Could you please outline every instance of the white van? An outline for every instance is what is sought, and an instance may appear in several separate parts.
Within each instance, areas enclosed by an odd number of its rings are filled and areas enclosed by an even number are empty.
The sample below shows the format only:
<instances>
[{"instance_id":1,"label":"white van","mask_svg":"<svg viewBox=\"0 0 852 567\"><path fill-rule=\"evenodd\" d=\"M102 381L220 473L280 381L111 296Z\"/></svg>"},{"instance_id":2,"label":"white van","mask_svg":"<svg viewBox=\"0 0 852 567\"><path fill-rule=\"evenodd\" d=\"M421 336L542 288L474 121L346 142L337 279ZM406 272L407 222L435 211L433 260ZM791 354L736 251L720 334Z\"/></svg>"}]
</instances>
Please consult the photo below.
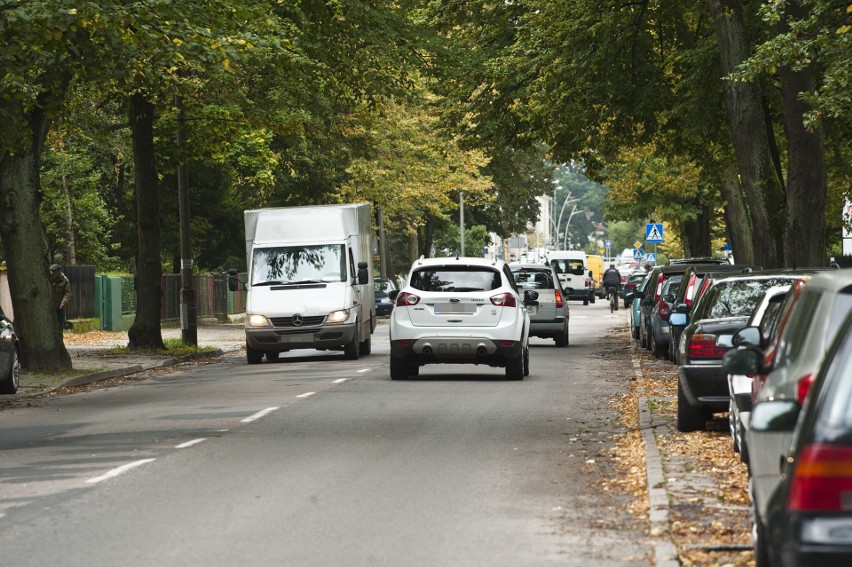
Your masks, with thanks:
<instances>
[{"instance_id":1,"label":"white van","mask_svg":"<svg viewBox=\"0 0 852 567\"><path fill-rule=\"evenodd\" d=\"M556 271L563 289L571 288L574 292L567 298L573 300L582 300L584 305L595 300L595 291L590 274L586 253L582 251L551 251L548 255L548 262Z\"/></svg>"},{"instance_id":2,"label":"white van","mask_svg":"<svg viewBox=\"0 0 852 567\"><path fill-rule=\"evenodd\" d=\"M371 352L371 337L376 325L375 293L371 265L371 212L369 203L358 203L251 210L244 212L248 272L245 328L247 360L251 364L259 364L264 356L272 362L280 353L293 349L341 349L350 360ZM235 269L229 279L229 289L236 289L237 279Z\"/></svg>"}]
</instances>

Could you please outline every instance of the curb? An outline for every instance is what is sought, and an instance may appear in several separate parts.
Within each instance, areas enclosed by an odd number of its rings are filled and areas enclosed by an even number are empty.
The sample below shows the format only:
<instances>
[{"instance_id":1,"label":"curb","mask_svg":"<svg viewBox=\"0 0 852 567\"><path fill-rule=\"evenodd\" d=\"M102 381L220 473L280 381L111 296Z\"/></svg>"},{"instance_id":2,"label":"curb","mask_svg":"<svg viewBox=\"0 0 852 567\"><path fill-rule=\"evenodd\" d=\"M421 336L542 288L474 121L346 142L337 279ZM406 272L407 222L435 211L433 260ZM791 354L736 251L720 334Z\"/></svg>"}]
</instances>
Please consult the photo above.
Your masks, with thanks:
<instances>
[{"instance_id":1,"label":"curb","mask_svg":"<svg viewBox=\"0 0 852 567\"><path fill-rule=\"evenodd\" d=\"M651 410L648 400L644 394L644 385L640 360L635 356L635 349L632 354L632 363L637 381L641 385L639 389L638 412L639 428L642 434L645 451L646 473L646 481L648 489L650 532L655 538L653 545L654 549L654 563L656 567L679 567L677 548L671 539L669 533L669 501L666 489L663 466L658 447L656 443L656 438L651 416Z\"/></svg>"},{"instance_id":2,"label":"curb","mask_svg":"<svg viewBox=\"0 0 852 567\"><path fill-rule=\"evenodd\" d=\"M207 359L221 356L225 353L220 349L214 349L216 350L194 353L180 357L175 357L167 358L158 364L146 365L134 365L122 368L82 375L67 379L56 386L42 393L49 393L63 388L81 386L119 377L130 375L149 369L173 366L181 363Z\"/></svg>"}]
</instances>

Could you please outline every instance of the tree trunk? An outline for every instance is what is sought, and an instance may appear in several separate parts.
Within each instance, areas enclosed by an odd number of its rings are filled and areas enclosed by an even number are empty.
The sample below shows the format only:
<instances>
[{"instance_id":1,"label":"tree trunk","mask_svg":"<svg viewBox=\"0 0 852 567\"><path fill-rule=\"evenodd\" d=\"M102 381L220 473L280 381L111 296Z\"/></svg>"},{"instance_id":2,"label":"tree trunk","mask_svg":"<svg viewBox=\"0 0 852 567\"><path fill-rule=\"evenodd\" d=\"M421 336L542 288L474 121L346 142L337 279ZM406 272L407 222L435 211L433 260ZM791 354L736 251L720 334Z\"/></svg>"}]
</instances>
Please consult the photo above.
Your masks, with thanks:
<instances>
[{"instance_id":1,"label":"tree trunk","mask_svg":"<svg viewBox=\"0 0 852 567\"><path fill-rule=\"evenodd\" d=\"M414 228L409 228L408 235L409 264L412 265L419 257L418 253L419 249L418 242L418 231Z\"/></svg>"},{"instance_id":2,"label":"tree trunk","mask_svg":"<svg viewBox=\"0 0 852 567\"><path fill-rule=\"evenodd\" d=\"M681 229L684 252L685 257L708 257L712 256L712 246L710 236L710 214L706 207L701 206L696 200L695 206L699 208L700 212L697 218L683 221Z\"/></svg>"},{"instance_id":3,"label":"tree trunk","mask_svg":"<svg viewBox=\"0 0 852 567\"><path fill-rule=\"evenodd\" d=\"M767 268L781 266L783 257L779 249L783 228L783 212L784 208L783 185L775 173L771 152L770 135L764 117L764 106L759 85L754 82L725 81L725 89L728 117L739 174L751 221L753 249L755 262ZM720 53L722 75L727 76L750 56L750 48L742 15L742 5L740 0L707 0L715 21L715 27Z\"/></svg>"},{"instance_id":4,"label":"tree trunk","mask_svg":"<svg viewBox=\"0 0 852 567\"><path fill-rule=\"evenodd\" d=\"M732 165L723 172L720 181L721 195L725 202L724 209L724 214L728 230L728 234L735 262L740 264L759 265L755 260L751 223L745 203L742 186L738 181L736 169Z\"/></svg>"},{"instance_id":5,"label":"tree trunk","mask_svg":"<svg viewBox=\"0 0 852 567\"><path fill-rule=\"evenodd\" d=\"M10 292L15 316L15 327L21 338L21 363L25 369L33 371L52 371L72 368L71 359L64 345L52 301L49 279L46 238L39 212L39 184L40 156L43 138L50 123L38 113L26 118L32 133L27 139L28 147L17 147L14 154L0 153L0 234L7 262Z\"/></svg>"},{"instance_id":6,"label":"tree trunk","mask_svg":"<svg viewBox=\"0 0 852 567\"><path fill-rule=\"evenodd\" d=\"M818 126L808 130L803 123L804 114L813 108L800 98L801 93L813 93L815 84L813 64L797 71L788 66L782 67L780 74L784 106L784 118L788 141L788 171L787 188L788 220L785 233L785 263L789 266L827 266L825 214L826 206L826 176L825 153L822 130ZM787 19L801 19L807 16L807 10L798 2L789 2L783 27L787 27Z\"/></svg>"},{"instance_id":7,"label":"tree trunk","mask_svg":"<svg viewBox=\"0 0 852 567\"><path fill-rule=\"evenodd\" d=\"M142 92L131 96L130 107L130 120L136 181L137 237L137 263L134 282L137 298L136 318L128 332L130 349L164 349L160 319L162 296L161 282L162 272L160 252L160 217L153 137L154 107Z\"/></svg>"}]
</instances>

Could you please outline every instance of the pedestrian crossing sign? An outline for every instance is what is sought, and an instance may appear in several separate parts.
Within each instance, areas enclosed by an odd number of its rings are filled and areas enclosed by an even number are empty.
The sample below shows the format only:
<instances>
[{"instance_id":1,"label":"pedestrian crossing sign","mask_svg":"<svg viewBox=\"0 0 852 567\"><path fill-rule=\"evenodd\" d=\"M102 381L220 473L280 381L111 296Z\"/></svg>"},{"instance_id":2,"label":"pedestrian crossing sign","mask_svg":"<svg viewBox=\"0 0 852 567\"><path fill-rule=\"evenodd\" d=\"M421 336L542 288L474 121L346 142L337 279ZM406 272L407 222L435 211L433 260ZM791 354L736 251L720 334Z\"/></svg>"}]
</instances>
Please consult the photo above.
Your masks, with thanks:
<instances>
[{"instance_id":1,"label":"pedestrian crossing sign","mask_svg":"<svg viewBox=\"0 0 852 567\"><path fill-rule=\"evenodd\" d=\"M650 224L646 224L646 236L645 241L652 243L659 243L663 242L663 224L652 224L648 223Z\"/></svg>"},{"instance_id":2,"label":"pedestrian crossing sign","mask_svg":"<svg viewBox=\"0 0 852 567\"><path fill-rule=\"evenodd\" d=\"M633 254L634 260L640 261L643 259L644 255L644 250L640 249L634 249Z\"/></svg>"},{"instance_id":3,"label":"pedestrian crossing sign","mask_svg":"<svg viewBox=\"0 0 852 567\"><path fill-rule=\"evenodd\" d=\"M647 263L651 264L655 264L656 262L656 254L652 253L649 253L645 255L644 261Z\"/></svg>"}]
</instances>

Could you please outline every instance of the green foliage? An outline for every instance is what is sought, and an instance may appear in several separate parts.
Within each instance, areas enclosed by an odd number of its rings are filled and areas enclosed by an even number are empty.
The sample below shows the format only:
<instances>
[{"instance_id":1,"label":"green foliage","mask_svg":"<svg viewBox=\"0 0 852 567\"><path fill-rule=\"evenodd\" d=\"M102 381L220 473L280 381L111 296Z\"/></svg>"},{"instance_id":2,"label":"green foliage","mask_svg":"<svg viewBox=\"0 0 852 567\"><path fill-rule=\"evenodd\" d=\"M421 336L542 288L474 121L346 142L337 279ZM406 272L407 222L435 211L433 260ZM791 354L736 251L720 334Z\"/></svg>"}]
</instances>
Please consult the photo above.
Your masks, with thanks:
<instances>
[{"instance_id":1,"label":"green foliage","mask_svg":"<svg viewBox=\"0 0 852 567\"><path fill-rule=\"evenodd\" d=\"M459 225L453 223L445 222L437 232L434 243L436 251L436 256L453 256L461 251L461 242ZM487 228L482 225L476 225L465 229L465 256L481 257L483 248L492 246Z\"/></svg>"}]
</instances>

